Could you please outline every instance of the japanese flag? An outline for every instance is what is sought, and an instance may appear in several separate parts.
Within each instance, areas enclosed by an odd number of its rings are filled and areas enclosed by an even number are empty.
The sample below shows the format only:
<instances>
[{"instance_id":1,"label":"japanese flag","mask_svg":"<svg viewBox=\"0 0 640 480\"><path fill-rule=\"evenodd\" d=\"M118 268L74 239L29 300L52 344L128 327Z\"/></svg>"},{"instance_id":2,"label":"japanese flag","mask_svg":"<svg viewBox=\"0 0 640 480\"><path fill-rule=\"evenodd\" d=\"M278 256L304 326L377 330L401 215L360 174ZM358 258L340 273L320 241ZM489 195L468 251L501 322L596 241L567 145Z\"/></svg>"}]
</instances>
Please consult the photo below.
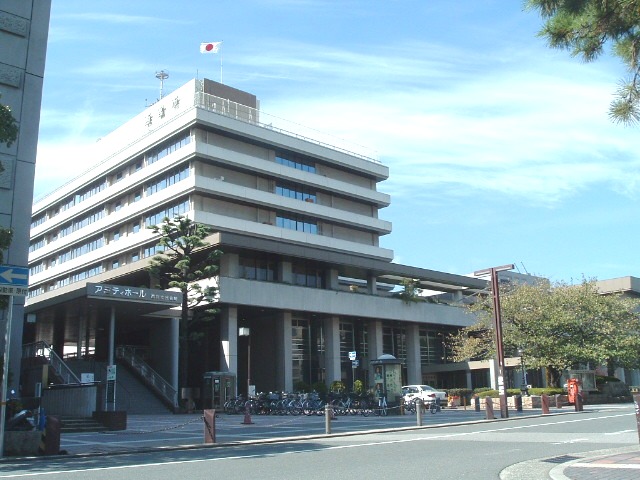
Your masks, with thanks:
<instances>
[{"instance_id":1,"label":"japanese flag","mask_svg":"<svg viewBox=\"0 0 640 480\"><path fill-rule=\"evenodd\" d=\"M200 48L200 52L203 53L218 53L220 46L223 42L211 42L207 43L201 43Z\"/></svg>"}]
</instances>

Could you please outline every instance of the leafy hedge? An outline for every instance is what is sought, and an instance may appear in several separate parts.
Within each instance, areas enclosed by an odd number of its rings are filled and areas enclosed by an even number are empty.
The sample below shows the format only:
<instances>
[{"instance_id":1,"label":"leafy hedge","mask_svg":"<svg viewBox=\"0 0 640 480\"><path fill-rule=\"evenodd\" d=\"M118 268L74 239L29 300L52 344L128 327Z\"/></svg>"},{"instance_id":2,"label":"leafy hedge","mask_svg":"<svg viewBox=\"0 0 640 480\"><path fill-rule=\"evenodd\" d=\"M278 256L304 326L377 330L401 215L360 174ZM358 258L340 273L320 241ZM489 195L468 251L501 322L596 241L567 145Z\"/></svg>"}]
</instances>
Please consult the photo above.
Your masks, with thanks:
<instances>
[{"instance_id":1,"label":"leafy hedge","mask_svg":"<svg viewBox=\"0 0 640 480\"><path fill-rule=\"evenodd\" d=\"M528 390L530 395L539 395L546 394L552 396L552 395L561 394L565 393L562 388L532 388ZM474 395L476 395L480 398L490 397L495 398L499 398L499 392L496 390L484 387L486 388L479 388L474 390ZM506 389L507 396L511 396L520 395L522 393L520 389Z\"/></svg>"}]
</instances>

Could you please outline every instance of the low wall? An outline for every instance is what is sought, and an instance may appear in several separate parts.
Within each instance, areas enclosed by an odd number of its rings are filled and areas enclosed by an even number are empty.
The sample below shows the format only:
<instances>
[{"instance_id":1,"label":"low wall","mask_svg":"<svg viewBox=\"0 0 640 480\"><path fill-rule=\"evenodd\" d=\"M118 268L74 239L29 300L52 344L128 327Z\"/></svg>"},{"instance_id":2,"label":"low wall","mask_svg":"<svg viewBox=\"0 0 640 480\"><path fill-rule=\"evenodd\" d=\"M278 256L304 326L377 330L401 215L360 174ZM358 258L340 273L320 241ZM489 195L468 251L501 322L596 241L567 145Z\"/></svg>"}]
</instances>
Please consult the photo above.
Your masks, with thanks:
<instances>
[{"instance_id":1,"label":"low wall","mask_svg":"<svg viewBox=\"0 0 640 480\"><path fill-rule=\"evenodd\" d=\"M39 454L39 449L42 433L43 432L35 430L33 431L6 431L4 439L4 455L9 456L33 456Z\"/></svg>"},{"instance_id":2,"label":"low wall","mask_svg":"<svg viewBox=\"0 0 640 480\"><path fill-rule=\"evenodd\" d=\"M75 417L88 418L92 417L92 413L96 410L97 394L97 384L84 384L82 385L72 385L58 386L54 388L47 388L42 391L42 406L44 407L46 415L51 415Z\"/></svg>"}]
</instances>

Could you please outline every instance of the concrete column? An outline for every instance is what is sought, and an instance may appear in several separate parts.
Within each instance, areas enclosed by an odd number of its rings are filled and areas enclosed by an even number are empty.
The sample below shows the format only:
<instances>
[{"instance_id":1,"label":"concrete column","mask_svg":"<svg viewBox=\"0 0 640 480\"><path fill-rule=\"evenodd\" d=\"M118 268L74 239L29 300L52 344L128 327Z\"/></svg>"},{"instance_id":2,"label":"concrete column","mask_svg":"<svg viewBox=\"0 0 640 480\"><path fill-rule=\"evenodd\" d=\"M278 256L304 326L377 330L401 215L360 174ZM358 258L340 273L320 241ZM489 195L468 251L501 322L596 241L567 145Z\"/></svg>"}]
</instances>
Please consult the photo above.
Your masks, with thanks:
<instances>
[{"instance_id":1,"label":"concrete column","mask_svg":"<svg viewBox=\"0 0 640 480\"><path fill-rule=\"evenodd\" d=\"M276 386L277 390L290 392L293 391L292 366L292 312L284 311L278 313L276 325L277 332L276 335L276 344L275 359L277 367L276 376Z\"/></svg>"},{"instance_id":2,"label":"concrete column","mask_svg":"<svg viewBox=\"0 0 640 480\"><path fill-rule=\"evenodd\" d=\"M114 346L115 340L115 307L111 307L110 312L109 328L109 332L108 359L108 365L115 365L115 357L114 353L115 345Z\"/></svg>"},{"instance_id":3,"label":"concrete column","mask_svg":"<svg viewBox=\"0 0 640 480\"><path fill-rule=\"evenodd\" d=\"M278 276L281 282L287 284L292 284L293 282L292 266L291 262L287 261L281 261L278 265Z\"/></svg>"},{"instance_id":4,"label":"concrete column","mask_svg":"<svg viewBox=\"0 0 640 480\"><path fill-rule=\"evenodd\" d=\"M179 366L179 334L180 318L172 318L170 326L170 349L168 353L171 359L170 375L168 380L175 389L178 390Z\"/></svg>"},{"instance_id":5,"label":"concrete column","mask_svg":"<svg viewBox=\"0 0 640 480\"><path fill-rule=\"evenodd\" d=\"M377 277L374 275L368 275L367 280L367 293L370 295L377 295Z\"/></svg>"},{"instance_id":6,"label":"concrete column","mask_svg":"<svg viewBox=\"0 0 640 480\"><path fill-rule=\"evenodd\" d=\"M323 325L325 345L325 364L326 382L328 386L334 381L341 380L340 343L339 317L333 316L327 318L323 321Z\"/></svg>"},{"instance_id":7,"label":"concrete column","mask_svg":"<svg viewBox=\"0 0 640 480\"><path fill-rule=\"evenodd\" d=\"M238 336L237 313L237 306L228 306L222 308L221 317L221 348L220 371L233 373L237 375Z\"/></svg>"},{"instance_id":8,"label":"concrete column","mask_svg":"<svg viewBox=\"0 0 640 480\"><path fill-rule=\"evenodd\" d=\"M235 253L224 253L220 259L220 276L234 278L239 278L240 276L239 255Z\"/></svg>"},{"instance_id":9,"label":"concrete column","mask_svg":"<svg viewBox=\"0 0 640 480\"><path fill-rule=\"evenodd\" d=\"M420 349L419 324L408 324L405 328L407 355L406 359L407 369L407 382L410 384L422 384L422 373L421 364Z\"/></svg>"},{"instance_id":10,"label":"concrete column","mask_svg":"<svg viewBox=\"0 0 640 480\"><path fill-rule=\"evenodd\" d=\"M326 271L326 276L325 280L326 284L326 288L330 290L339 290L339 277L337 269L330 269Z\"/></svg>"},{"instance_id":11,"label":"concrete column","mask_svg":"<svg viewBox=\"0 0 640 480\"><path fill-rule=\"evenodd\" d=\"M369 362L375 360L383 354L383 346L382 323L380 320L371 320L368 325L368 346ZM374 370L368 366L369 374L369 385L375 385L374 374Z\"/></svg>"}]
</instances>

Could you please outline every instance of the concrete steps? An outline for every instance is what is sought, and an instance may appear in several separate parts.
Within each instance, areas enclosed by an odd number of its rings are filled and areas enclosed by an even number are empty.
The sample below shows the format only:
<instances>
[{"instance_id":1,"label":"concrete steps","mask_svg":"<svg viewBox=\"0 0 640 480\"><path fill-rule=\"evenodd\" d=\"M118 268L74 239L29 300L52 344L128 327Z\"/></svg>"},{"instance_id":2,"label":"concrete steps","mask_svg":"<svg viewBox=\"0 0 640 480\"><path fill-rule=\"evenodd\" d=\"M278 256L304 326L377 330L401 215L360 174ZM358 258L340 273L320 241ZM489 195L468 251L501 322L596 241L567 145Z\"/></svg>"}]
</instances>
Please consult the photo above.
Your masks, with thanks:
<instances>
[{"instance_id":1,"label":"concrete steps","mask_svg":"<svg viewBox=\"0 0 640 480\"><path fill-rule=\"evenodd\" d=\"M92 418L68 417L59 417L61 424L61 433L71 433L94 432L103 432L108 429L101 423Z\"/></svg>"}]
</instances>

